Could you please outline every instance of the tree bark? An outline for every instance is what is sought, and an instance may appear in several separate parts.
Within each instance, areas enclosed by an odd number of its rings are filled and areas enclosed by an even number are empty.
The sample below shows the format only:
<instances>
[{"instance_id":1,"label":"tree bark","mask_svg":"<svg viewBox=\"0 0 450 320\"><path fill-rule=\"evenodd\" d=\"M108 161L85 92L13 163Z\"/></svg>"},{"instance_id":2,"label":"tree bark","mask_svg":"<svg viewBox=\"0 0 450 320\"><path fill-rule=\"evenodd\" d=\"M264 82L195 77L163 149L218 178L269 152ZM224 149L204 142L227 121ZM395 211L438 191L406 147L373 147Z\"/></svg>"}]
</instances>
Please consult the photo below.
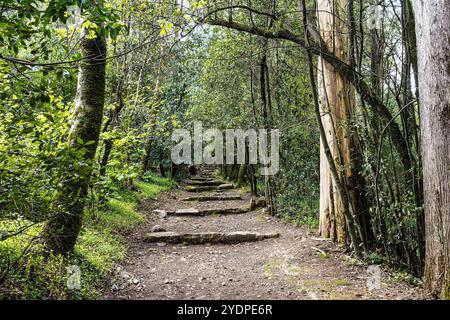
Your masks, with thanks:
<instances>
[{"instance_id":1,"label":"tree bark","mask_svg":"<svg viewBox=\"0 0 450 320\"><path fill-rule=\"evenodd\" d=\"M106 43L104 37L97 33L94 38L83 37L80 43L81 53L84 59L80 64L76 101L75 116L69 135L69 144L71 148L77 151L84 149L85 152L81 160L87 164L87 168L78 168L78 163L71 167L64 178L61 189L55 194L54 207L55 215L48 220L44 227L43 234L47 248L55 254L64 254L73 251L81 227L84 206L92 170L92 165L98 144L102 121L105 93L105 69Z\"/></svg>"},{"instance_id":2,"label":"tree bark","mask_svg":"<svg viewBox=\"0 0 450 320\"><path fill-rule=\"evenodd\" d=\"M352 123L352 119L355 112L355 90L352 84L345 78L330 64L319 56L318 69L318 90L320 102L323 127L327 136L327 140L336 166L339 170L340 179L344 182L348 189L350 205L357 215L365 212L365 193L363 180L359 174L362 156L360 152L357 133ZM323 143L321 141L320 168L320 231L322 236L333 239L344 246L347 241L347 233L343 203L333 179ZM345 17L345 10L349 5L348 0L320 0L317 7L318 11L317 15L321 35L328 48L333 48L334 54L341 60L352 65L350 42L348 29L343 18L337 20L334 16Z\"/></svg>"},{"instance_id":3,"label":"tree bark","mask_svg":"<svg viewBox=\"0 0 450 320\"><path fill-rule=\"evenodd\" d=\"M102 131L104 133L108 131L110 127L113 129L118 121L119 115L121 111L124 107L124 102L122 94L122 89L124 80L123 78L119 80L116 91L116 105L109 115L108 119L104 125ZM104 152L100 164L100 169L99 173L100 177L105 177L106 173L106 169L113 146L113 141L110 139L104 139Z\"/></svg>"},{"instance_id":4,"label":"tree bark","mask_svg":"<svg viewBox=\"0 0 450 320\"><path fill-rule=\"evenodd\" d=\"M347 192L344 187L344 183L341 178L335 164L332 153L328 143L327 134L324 127L321 115L318 93L318 89L315 82L312 54L311 55L311 50L307 50L308 69L312 94L315 108L314 108L320 133L321 141L330 169L331 175L336 186L339 198L342 198L342 208L350 236L355 252L358 257L362 256L360 245L355 231L354 218L351 213L351 209L349 206L350 201ZM307 11L305 3L305 0L300 0L300 6L302 11L305 36L305 43L309 46L310 33L307 26Z\"/></svg>"},{"instance_id":5,"label":"tree bark","mask_svg":"<svg viewBox=\"0 0 450 320\"><path fill-rule=\"evenodd\" d=\"M425 264L425 284L432 294L441 298L450 299L450 146L450 20L450 2L446 0L415 0L414 7L416 18L416 31L418 47L419 86L421 102L421 138L423 162L424 197L426 245Z\"/></svg>"},{"instance_id":6,"label":"tree bark","mask_svg":"<svg viewBox=\"0 0 450 320\"><path fill-rule=\"evenodd\" d=\"M237 180L237 184L238 188L239 188L243 187L244 183L245 176L247 172L247 165L245 164L241 164L239 168L238 176Z\"/></svg>"}]
</instances>

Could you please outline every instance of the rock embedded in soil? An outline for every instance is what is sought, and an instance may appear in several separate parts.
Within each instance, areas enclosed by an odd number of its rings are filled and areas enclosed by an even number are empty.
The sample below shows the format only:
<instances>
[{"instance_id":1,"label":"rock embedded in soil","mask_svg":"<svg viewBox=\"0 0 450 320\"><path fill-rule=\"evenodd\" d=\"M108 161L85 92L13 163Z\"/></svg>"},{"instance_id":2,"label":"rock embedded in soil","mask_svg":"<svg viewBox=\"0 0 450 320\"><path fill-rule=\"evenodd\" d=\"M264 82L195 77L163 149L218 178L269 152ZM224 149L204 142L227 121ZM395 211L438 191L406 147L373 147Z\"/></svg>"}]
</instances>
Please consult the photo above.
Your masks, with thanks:
<instances>
[{"instance_id":1,"label":"rock embedded in soil","mask_svg":"<svg viewBox=\"0 0 450 320\"><path fill-rule=\"evenodd\" d=\"M174 212L173 215L183 216L184 215L200 215L200 210L192 208L188 209L181 209Z\"/></svg>"},{"instance_id":2,"label":"rock embedded in soil","mask_svg":"<svg viewBox=\"0 0 450 320\"><path fill-rule=\"evenodd\" d=\"M153 213L159 216L159 218L163 219L167 218L167 217L169 214L173 214L174 212L174 211L158 210L153 210Z\"/></svg>"},{"instance_id":3,"label":"rock embedded in soil","mask_svg":"<svg viewBox=\"0 0 450 320\"><path fill-rule=\"evenodd\" d=\"M234 189L234 185L232 184L223 184L219 186L218 185L218 189L221 190L225 190Z\"/></svg>"},{"instance_id":4,"label":"rock embedded in soil","mask_svg":"<svg viewBox=\"0 0 450 320\"><path fill-rule=\"evenodd\" d=\"M214 180L196 181L194 180L187 183L192 186L211 186L216 187L227 184L226 183L226 182L219 180Z\"/></svg>"},{"instance_id":5,"label":"rock embedded in soil","mask_svg":"<svg viewBox=\"0 0 450 320\"><path fill-rule=\"evenodd\" d=\"M199 176L197 177L190 177L189 179L193 181L209 181L213 179L209 177L203 177Z\"/></svg>"},{"instance_id":6,"label":"rock embedded in soil","mask_svg":"<svg viewBox=\"0 0 450 320\"><path fill-rule=\"evenodd\" d=\"M232 184L222 184L218 186L196 186L190 185L186 186L186 191L191 192L203 192L214 191L227 190L234 189L234 185Z\"/></svg>"},{"instance_id":7,"label":"rock embedded in soil","mask_svg":"<svg viewBox=\"0 0 450 320\"><path fill-rule=\"evenodd\" d=\"M148 243L159 243L163 242L173 244L179 244L179 243L196 245L210 243L214 244L218 243L231 244L246 242L251 242L260 241L268 239L278 238L281 234L277 233L266 233L244 232L232 232L228 233L212 232L190 233L185 233L165 232L163 233L151 233L146 235L144 241Z\"/></svg>"},{"instance_id":8,"label":"rock embedded in soil","mask_svg":"<svg viewBox=\"0 0 450 320\"><path fill-rule=\"evenodd\" d=\"M223 208L201 209L193 209L195 208L187 209L181 209L174 212L169 215L182 216L196 216L219 215L224 215L243 214L251 211L249 207L240 207L238 208Z\"/></svg>"},{"instance_id":9,"label":"rock embedded in soil","mask_svg":"<svg viewBox=\"0 0 450 320\"><path fill-rule=\"evenodd\" d=\"M207 196L197 196L189 197L182 200L185 201L197 201L201 202L212 201L229 201L242 200L242 197L239 195L211 195Z\"/></svg>"},{"instance_id":10,"label":"rock embedded in soil","mask_svg":"<svg viewBox=\"0 0 450 320\"><path fill-rule=\"evenodd\" d=\"M164 228L160 226L157 225L155 226L151 229L152 233L166 232L167 230Z\"/></svg>"}]
</instances>

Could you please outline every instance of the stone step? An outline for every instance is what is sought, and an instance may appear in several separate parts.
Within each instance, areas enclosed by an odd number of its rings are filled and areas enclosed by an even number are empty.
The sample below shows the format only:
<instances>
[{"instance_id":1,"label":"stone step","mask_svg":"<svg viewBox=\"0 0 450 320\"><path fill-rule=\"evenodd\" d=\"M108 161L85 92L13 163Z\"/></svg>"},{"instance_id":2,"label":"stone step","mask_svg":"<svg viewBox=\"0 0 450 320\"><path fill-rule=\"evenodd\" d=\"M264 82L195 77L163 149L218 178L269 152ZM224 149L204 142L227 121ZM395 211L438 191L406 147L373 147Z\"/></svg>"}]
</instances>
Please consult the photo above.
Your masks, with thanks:
<instances>
[{"instance_id":1,"label":"stone step","mask_svg":"<svg viewBox=\"0 0 450 320\"><path fill-rule=\"evenodd\" d=\"M219 180L214 180L198 181L192 180L194 181L188 181L188 184L192 186L214 186L216 187L227 184L226 182Z\"/></svg>"},{"instance_id":2,"label":"stone step","mask_svg":"<svg viewBox=\"0 0 450 320\"><path fill-rule=\"evenodd\" d=\"M221 184L223 185L215 186L188 186L186 187L186 191L191 192L202 192L218 190L228 190L233 189L235 188L233 184Z\"/></svg>"},{"instance_id":3,"label":"stone step","mask_svg":"<svg viewBox=\"0 0 450 320\"><path fill-rule=\"evenodd\" d=\"M251 207L241 207L239 208L223 208L201 209L197 209L193 208L176 210L176 211L167 212L168 215L177 216L196 216L219 215L225 215L242 214L247 213L251 211Z\"/></svg>"},{"instance_id":4,"label":"stone step","mask_svg":"<svg viewBox=\"0 0 450 320\"><path fill-rule=\"evenodd\" d=\"M183 199L183 201L197 201L201 202L210 201L225 201L242 200L242 197L239 195L222 195L218 194L220 195L212 195L198 196L194 196Z\"/></svg>"},{"instance_id":5,"label":"stone step","mask_svg":"<svg viewBox=\"0 0 450 320\"><path fill-rule=\"evenodd\" d=\"M226 244L231 244L260 241L270 239L279 238L280 234L278 233L266 233L244 232L233 232L229 233L213 232L187 233L165 232L161 232L159 233L150 233L145 236L144 241L148 243L158 243L181 244L188 244L195 245L211 243L212 244L217 244L221 243Z\"/></svg>"},{"instance_id":6,"label":"stone step","mask_svg":"<svg viewBox=\"0 0 450 320\"><path fill-rule=\"evenodd\" d=\"M197 176L193 176L189 178L191 179L189 180L196 181L210 181L214 179L210 177Z\"/></svg>"}]
</instances>

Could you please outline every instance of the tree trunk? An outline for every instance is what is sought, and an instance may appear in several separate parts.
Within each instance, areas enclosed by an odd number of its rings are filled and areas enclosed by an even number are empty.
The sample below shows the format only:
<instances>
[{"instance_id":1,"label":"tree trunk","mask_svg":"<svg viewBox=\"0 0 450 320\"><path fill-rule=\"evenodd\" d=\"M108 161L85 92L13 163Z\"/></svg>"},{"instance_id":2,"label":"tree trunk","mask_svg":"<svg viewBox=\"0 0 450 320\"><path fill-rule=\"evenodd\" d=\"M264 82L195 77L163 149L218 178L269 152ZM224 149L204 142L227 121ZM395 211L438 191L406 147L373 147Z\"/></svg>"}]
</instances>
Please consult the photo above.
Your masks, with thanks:
<instances>
[{"instance_id":1,"label":"tree trunk","mask_svg":"<svg viewBox=\"0 0 450 320\"><path fill-rule=\"evenodd\" d=\"M178 165L176 165L176 164L172 162L171 165L171 178L174 179L176 178L178 171Z\"/></svg>"},{"instance_id":2,"label":"tree trunk","mask_svg":"<svg viewBox=\"0 0 450 320\"><path fill-rule=\"evenodd\" d=\"M237 184L238 188L240 188L244 185L244 181L247 170L247 165L245 164L241 164L239 168L238 176L237 180Z\"/></svg>"},{"instance_id":3,"label":"tree trunk","mask_svg":"<svg viewBox=\"0 0 450 320\"><path fill-rule=\"evenodd\" d=\"M319 128L323 152L328 162L330 174L336 187L338 197L342 199L342 210L344 217L345 223L347 226L351 241L354 247L355 252L358 257L362 257L362 251L361 253L360 243L357 238L355 230L355 216L351 214L349 196L346 189L345 190L344 182L339 173L328 141L327 134L324 127L321 112L321 108L318 95L318 90L315 81L312 56L311 51L307 51L307 56L309 76L311 89L314 105L315 114ZM305 42L308 46L310 36L308 28L307 12L305 0L301 0L300 4L303 17L303 21L305 36Z\"/></svg>"},{"instance_id":4,"label":"tree trunk","mask_svg":"<svg viewBox=\"0 0 450 320\"><path fill-rule=\"evenodd\" d=\"M106 42L101 35L97 34L94 38L83 38L80 43L81 53L84 59L80 64L76 101L75 117L69 135L69 145L75 150L86 150L81 160L87 163L88 167L78 168L78 163L69 168L61 188L55 196L54 207L55 215L48 220L44 227L43 234L47 248L57 254L64 254L72 251L74 247L81 228L83 212L90 178L92 173L92 166L98 143L102 121L105 93L105 70ZM86 145L89 141L91 144Z\"/></svg>"},{"instance_id":5,"label":"tree trunk","mask_svg":"<svg viewBox=\"0 0 450 320\"><path fill-rule=\"evenodd\" d=\"M165 178L167 177L164 166L164 153L162 150L159 154L159 167L160 175Z\"/></svg>"},{"instance_id":6,"label":"tree trunk","mask_svg":"<svg viewBox=\"0 0 450 320\"><path fill-rule=\"evenodd\" d=\"M363 179L359 174L359 168L361 164L361 154L357 133L352 124L352 120L355 110L355 90L351 83L344 78L334 67L319 57L318 74L318 87L323 125L325 130L332 155L342 181L344 181L348 189L350 204L354 213L358 215L364 212L366 203ZM342 199L333 180L329 164L325 152L323 142L321 142L320 169L320 231L322 236L332 239L343 245L347 243L347 232ZM350 63L349 42L348 29L344 21L334 18L334 15L344 17L349 0L319 0L318 5L318 19L322 36L328 47L333 48L335 55L344 61Z\"/></svg>"},{"instance_id":7,"label":"tree trunk","mask_svg":"<svg viewBox=\"0 0 450 320\"><path fill-rule=\"evenodd\" d=\"M121 111L124 107L124 102L122 94L123 78L119 80L116 91L116 105L109 115L108 119L105 124L102 130L103 133L108 132L109 128L113 129L118 121L119 115ZM104 144L104 151L100 165L100 177L105 177L106 173L106 169L113 146L113 141L110 139L105 139Z\"/></svg>"},{"instance_id":8,"label":"tree trunk","mask_svg":"<svg viewBox=\"0 0 450 320\"><path fill-rule=\"evenodd\" d=\"M423 163L425 225L426 243L425 268L425 284L432 294L446 299L450 299L450 146L450 20L450 2L446 0L415 0L414 5L416 17L416 31L418 47L419 86L421 102L421 136Z\"/></svg>"},{"instance_id":9,"label":"tree trunk","mask_svg":"<svg viewBox=\"0 0 450 320\"><path fill-rule=\"evenodd\" d=\"M140 178L142 180L149 169L150 160L151 156L152 144L153 141L152 138L148 138L144 148L144 155L142 161L142 166Z\"/></svg>"},{"instance_id":10,"label":"tree trunk","mask_svg":"<svg viewBox=\"0 0 450 320\"><path fill-rule=\"evenodd\" d=\"M268 42L265 38L263 45L263 55L260 64L260 94L262 106L262 111L264 127L267 130L271 130L271 114L270 112L271 108L269 104L270 102L269 98L270 96L267 72L268 74L267 59L267 55L266 55L268 44ZM273 195L272 180L268 175L264 175L265 195L267 206L271 215L276 215L276 209Z\"/></svg>"}]
</instances>

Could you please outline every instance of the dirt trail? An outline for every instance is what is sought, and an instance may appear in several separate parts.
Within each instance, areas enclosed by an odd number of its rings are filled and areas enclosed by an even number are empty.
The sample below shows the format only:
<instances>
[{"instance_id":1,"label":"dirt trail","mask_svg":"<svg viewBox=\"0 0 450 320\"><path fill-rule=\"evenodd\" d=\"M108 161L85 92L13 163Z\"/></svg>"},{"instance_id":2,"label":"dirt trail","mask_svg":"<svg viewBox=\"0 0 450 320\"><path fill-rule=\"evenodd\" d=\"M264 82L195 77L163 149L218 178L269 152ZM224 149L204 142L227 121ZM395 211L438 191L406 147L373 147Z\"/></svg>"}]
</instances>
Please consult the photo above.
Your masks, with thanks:
<instances>
[{"instance_id":1,"label":"dirt trail","mask_svg":"<svg viewBox=\"0 0 450 320\"><path fill-rule=\"evenodd\" d=\"M155 201L147 201L141 205L141 211L147 215L147 223L127 237L128 255L125 261L117 266L101 292L104 299L299 299L422 299L427 297L421 289L396 280L387 271L381 271L381 281L375 289L369 290L367 283L371 275L367 266L358 264L355 260L343 253L341 249L331 242L318 239L305 228L298 228L264 214L262 209L248 213L220 216L215 215L202 217L172 217L162 218L152 211L156 209L171 210L194 208L222 208L249 206L250 195L242 194L242 200L226 201L187 202L182 199L194 195L185 191L184 185L179 188L162 194ZM192 245L149 244L142 241L145 236L156 225L168 231L181 232L231 232L235 231L270 232L280 232L280 238L257 242L236 244ZM227 195L239 195L239 190L229 190L220 194Z\"/></svg>"}]
</instances>

